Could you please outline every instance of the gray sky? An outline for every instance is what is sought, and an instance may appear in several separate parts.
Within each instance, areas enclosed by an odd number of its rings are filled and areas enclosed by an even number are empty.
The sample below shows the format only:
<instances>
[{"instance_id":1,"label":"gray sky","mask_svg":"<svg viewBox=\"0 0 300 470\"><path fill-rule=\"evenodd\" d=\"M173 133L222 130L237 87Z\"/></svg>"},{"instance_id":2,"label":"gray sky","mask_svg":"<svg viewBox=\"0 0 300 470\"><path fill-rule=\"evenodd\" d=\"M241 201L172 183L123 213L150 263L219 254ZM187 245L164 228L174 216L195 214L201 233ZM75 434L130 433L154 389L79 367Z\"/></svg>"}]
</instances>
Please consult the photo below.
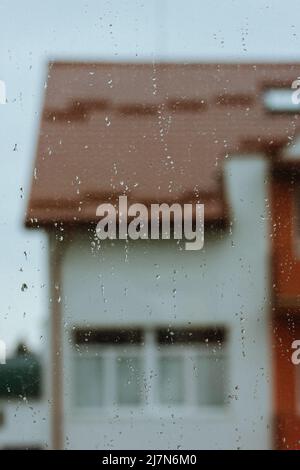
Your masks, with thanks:
<instances>
[{"instance_id":1,"label":"gray sky","mask_svg":"<svg viewBox=\"0 0 300 470\"><path fill-rule=\"evenodd\" d=\"M266 1L262 0L114 0L108 1L82 0L0 0L0 78L6 82L8 104L0 106L0 155L1 161L0 216L0 338L6 341L10 351L17 340L24 339L37 349L44 331L47 308L47 240L42 232L25 230L22 225L32 171L46 67L48 59L144 60L163 59L167 60L220 61L300 61L300 0L285 1L279 0ZM29 288L23 292L21 288L24 282Z\"/></svg>"}]
</instances>

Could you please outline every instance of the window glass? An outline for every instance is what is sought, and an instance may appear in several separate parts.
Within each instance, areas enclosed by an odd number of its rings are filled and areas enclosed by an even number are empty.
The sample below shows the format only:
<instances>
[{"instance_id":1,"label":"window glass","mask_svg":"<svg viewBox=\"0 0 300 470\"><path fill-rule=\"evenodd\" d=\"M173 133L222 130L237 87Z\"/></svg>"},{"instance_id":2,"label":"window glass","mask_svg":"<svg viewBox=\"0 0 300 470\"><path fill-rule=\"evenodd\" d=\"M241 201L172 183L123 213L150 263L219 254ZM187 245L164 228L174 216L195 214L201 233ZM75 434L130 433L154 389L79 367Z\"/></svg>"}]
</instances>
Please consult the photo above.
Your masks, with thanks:
<instances>
[{"instance_id":1,"label":"window glass","mask_svg":"<svg viewBox=\"0 0 300 470\"><path fill-rule=\"evenodd\" d=\"M141 385L143 380L142 373L141 359L137 357L118 357L116 370L117 374L117 404L137 404L141 403L142 399L142 389Z\"/></svg>"},{"instance_id":2,"label":"window glass","mask_svg":"<svg viewBox=\"0 0 300 470\"><path fill-rule=\"evenodd\" d=\"M284 149L283 155L285 159L290 160L299 160L300 158L300 136L296 136L296 137L292 139L288 146Z\"/></svg>"},{"instance_id":3,"label":"window glass","mask_svg":"<svg viewBox=\"0 0 300 470\"><path fill-rule=\"evenodd\" d=\"M159 394L160 402L164 404L179 404L183 403L184 399L184 367L183 358L179 357L161 357L159 360Z\"/></svg>"},{"instance_id":4,"label":"window glass","mask_svg":"<svg viewBox=\"0 0 300 470\"><path fill-rule=\"evenodd\" d=\"M89 406L89 407L102 405L104 398L104 368L103 359L99 357L77 357L75 363L75 394L76 404L79 406Z\"/></svg>"},{"instance_id":5,"label":"window glass","mask_svg":"<svg viewBox=\"0 0 300 470\"><path fill-rule=\"evenodd\" d=\"M197 401L198 405L223 405L225 400L225 379L224 372L225 362L223 357L212 355L199 355L197 358L194 370L197 386Z\"/></svg>"}]
</instances>

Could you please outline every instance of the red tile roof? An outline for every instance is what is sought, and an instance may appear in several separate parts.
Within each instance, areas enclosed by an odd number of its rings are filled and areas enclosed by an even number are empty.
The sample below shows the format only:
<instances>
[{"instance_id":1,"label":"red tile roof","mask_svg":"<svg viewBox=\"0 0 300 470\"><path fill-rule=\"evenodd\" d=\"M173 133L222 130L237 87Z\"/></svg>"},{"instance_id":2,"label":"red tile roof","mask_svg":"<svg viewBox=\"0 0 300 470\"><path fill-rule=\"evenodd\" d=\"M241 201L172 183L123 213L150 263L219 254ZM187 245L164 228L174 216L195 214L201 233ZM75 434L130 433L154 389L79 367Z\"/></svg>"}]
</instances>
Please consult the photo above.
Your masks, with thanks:
<instances>
[{"instance_id":1,"label":"red tile roof","mask_svg":"<svg viewBox=\"0 0 300 470\"><path fill-rule=\"evenodd\" d=\"M226 217L226 204L222 172L223 161L230 154L257 151L272 153L300 129L299 114L272 114L265 109L262 97L263 91L269 87L289 86L300 74L300 64L172 64L84 63L53 62L49 66L47 85L26 221L27 225L49 225L56 221L75 223L92 222L96 220L96 207L102 202L115 201L118 195L126 194L130 202L205 202L206 221L224 221Z\"/></svg>"}]
</instances>

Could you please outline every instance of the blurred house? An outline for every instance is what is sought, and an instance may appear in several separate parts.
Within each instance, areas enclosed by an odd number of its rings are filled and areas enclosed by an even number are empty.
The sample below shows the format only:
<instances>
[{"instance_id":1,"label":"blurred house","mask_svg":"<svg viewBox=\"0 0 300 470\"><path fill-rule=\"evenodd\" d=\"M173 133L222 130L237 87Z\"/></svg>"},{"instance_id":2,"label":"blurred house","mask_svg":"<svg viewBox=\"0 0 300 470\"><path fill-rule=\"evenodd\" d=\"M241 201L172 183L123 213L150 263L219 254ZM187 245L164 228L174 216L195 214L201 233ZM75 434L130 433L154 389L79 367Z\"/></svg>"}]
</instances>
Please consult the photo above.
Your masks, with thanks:
<instances>
[{"instance_id":1,"label":"blurred house","mask_svg":"<svg viewBox=\"0 0 300 470\"><path fill-rule=\"evenodd\" d=\"M6 365L0 367L0 449L42 449L48 446L49 438L49 431L47 411L47 406L44 398L45 394L42 370L42 361L35 355L29 351L24 345L20 344L14 356L8 359Z\"/></svg>"},{"instance_id":2,"label":"blurred house","mask_svg":"<svg viewBox=\"0 0 300 470\"><path fill-rule=\"evenodd\" d=\"M295 188L299 172L297 148L292 145L300 127L298 109L292 102L290 85L300 72L298 64L165 64L53 63L49 66L46 92L26 223L28 227L44 228L48 232L51 285L51 362L49 368L52 444L53 448L216 448L297 448L299 394L296 384L297 367L291 365L291 343L297 336L299 260L297 255L298 227L292 224L294 211L298 213ZM176 240L99 241L95 235L96 207L103 202L115 203L119 195L127 195L130 203L204 202L206 230L204 250L187 252Z\"/></svg>"}]
</instances>

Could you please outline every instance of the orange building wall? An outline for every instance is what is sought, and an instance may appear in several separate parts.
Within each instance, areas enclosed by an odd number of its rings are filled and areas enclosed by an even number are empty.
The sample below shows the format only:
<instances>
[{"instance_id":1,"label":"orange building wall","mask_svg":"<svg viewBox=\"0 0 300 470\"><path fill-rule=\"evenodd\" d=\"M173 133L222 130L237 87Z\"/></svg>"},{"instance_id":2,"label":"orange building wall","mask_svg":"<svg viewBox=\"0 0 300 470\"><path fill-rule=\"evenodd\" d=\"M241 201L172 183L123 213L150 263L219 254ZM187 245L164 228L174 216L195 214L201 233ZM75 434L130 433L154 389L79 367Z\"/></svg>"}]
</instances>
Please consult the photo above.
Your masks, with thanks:
<instances>
[{"instance_id":1,"label":"orange building wall","mask_svg":"<svg viewBox=\"0 0 300 470\"><path fill-rule=\"evenodd\" d=\"M291 183L291 179L281 179L274 177L271 186L272 228L271 232L272 246L272 263L273 297L272 301L273 323L273 348L274 382L274 443L276 448L283 449L300 449L300 392L297 405L297 390L300 386L300 380L297 385L297 374L300 378L300 366L293 365L291 359L293 350L291 346L293 341L300 338L300 262L295 251L295 214L294 207L295 185Z\"/></svg>"}]
</instances>

